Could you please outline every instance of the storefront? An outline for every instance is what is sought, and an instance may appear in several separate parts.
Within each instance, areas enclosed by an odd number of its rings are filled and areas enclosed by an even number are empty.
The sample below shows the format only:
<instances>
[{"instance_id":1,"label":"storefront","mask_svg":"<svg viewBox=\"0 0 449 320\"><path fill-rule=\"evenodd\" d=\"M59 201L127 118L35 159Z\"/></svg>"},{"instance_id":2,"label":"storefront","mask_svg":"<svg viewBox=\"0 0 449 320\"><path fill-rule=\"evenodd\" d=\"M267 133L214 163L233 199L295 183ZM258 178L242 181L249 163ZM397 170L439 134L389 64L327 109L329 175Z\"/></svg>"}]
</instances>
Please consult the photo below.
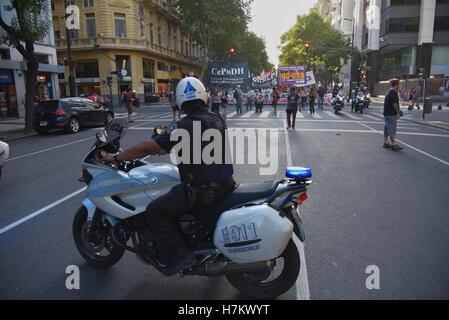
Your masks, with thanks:
<instances>
[{"instance_id":1,"label":"storefront","mask_svg":"<svg viewBox=\"0 0 449 320\"><path fill-rule=\"evenodd\" d=\"M38 96L39 100L49 100L54 98L52 77L51 73L46 73L42 72L38 74L37 81L37 88L36 95Z\"/></svg>"},{"instance_id":2,"label":"storefront","mask_svg":"<svg viewBox=\"0 0 449 320\"><path fill-rule=\"evenodd\" d=\"M145 103L148 103L153 102L155 94L155 80L153 79L145 78L143 79L144 89L144 99Z\"/></svg>"},{"instance_id":3,"label":"storefront","mask_svg":"<svg viewBox=\"0 0 449 320\"><path fill-rule=\"evenodd\" d=\"M0 118L13 117L19 117L17 102L16 90L14 80L13 72L9 70L0 69Z\"/></svg>"}]
</instances>

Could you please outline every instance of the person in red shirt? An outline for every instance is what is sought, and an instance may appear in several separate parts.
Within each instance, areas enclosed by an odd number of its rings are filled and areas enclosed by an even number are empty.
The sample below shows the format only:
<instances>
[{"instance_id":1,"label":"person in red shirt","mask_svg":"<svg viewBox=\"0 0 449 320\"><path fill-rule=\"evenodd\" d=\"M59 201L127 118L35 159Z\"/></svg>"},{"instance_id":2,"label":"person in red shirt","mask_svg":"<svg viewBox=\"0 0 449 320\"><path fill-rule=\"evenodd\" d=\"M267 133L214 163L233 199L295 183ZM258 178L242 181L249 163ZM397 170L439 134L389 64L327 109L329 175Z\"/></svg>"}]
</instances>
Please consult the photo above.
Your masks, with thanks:
<instances>
[{"instance_id":1,"label":"person in red shirt","mask_svg":"<svg viewBox=\"0 0 449 320\"><path fill-rule=\"evenodd\" d=\"M130 123L134 122L131 119L132 112L132 108L133 98L131 92L131 90L128 86L128 88L123 94L123 100L126 105L127 111L128 111L128 115L129 123Z\"/></svg>"}]
</instances>

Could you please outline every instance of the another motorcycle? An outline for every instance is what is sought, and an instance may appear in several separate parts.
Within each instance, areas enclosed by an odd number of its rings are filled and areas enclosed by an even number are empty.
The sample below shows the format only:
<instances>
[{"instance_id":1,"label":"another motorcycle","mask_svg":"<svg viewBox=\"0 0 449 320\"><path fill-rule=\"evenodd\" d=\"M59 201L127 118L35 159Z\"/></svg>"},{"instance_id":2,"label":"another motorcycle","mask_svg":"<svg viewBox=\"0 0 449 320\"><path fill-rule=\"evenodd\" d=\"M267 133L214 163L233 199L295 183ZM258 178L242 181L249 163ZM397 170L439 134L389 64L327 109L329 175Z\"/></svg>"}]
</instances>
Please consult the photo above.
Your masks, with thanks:
<instances>
[{"instance_id":1,"label":"another motorcycle","mask_svg":"<svg viewBox=\"0 0 449 320\"><path fill-rule=\"evenodd\" d=\"M371 101L371 95L370 93L366 93L365 96L364 100L365 104L365 107L366 109L369 108Z\"/></svg>"},{"instance_id":2,"label":"another motorcycle","mask_svg":"<svg viewBox=\"0 0 449 320\"><path fill-rule=\"evenodd\" d=\"M286 178L281 181L272 181L263 183L241 184L219 204L206 208L195 208L194 215L186 214L179 219L179 225L186 243L198 260L198 264L189 269L182 271L181 275L219 276L224 275L234 288L253 298L274 298L286 292L296 283L300 269L300 255L292 237L294 232L301 242L305 240L300 206L307 198L307 188L311 183L311 168L291 167L286 169ZM122 161L117 164L105 163L100 156L100 151L117 152L120 148L120 142L126 128L119 120L112 120L102 133L98 133L96 142L82 163L82 180L87 184L86 197L73 220L73 234L76 246L84 259L91 265L98 268L107 268L117 263L126 251L132 252L143 262L162 272L163 268L159 262L160 251L157 241L153 238L143 215L148 204L170 190L175 185L180 183L179 170L171 164L152 164L141 161ZM154 134L160 134L166 129L158 127Z\"/></svg>"},{"instance_id":3,"label":"another motorcycle","mask_svg":"<svg viewBox=\"0 0 449 320\"><path fill-rule=\"evenodd\" d=\"M332 100L332 105L336 115L337 114L345 107L345 97L343 92L339 92L337 96Z\"/></svg>"},{"instance_id":4,"label":"another motorcycle","mask_svg":"<svg viewBox=\"0 0 449 320\"><path fill-rule=\"evenodd\" d=\"M8 159L9 157L9 146L7 143L0 141L0 179L2 175L2 168Z\"/></svg>"},{"instance_id":5,"label":"another motorcycle","mask_svg":"<svg viewBox=\"0 0 449 320\"><path fill-rule=\"evenodd\" d=\"M352 113L355 109L355 112L360 112L362 115L365 107L365 96L363 92L359 91L353 103L351 110Z\"/></svg>"}]
</instances>

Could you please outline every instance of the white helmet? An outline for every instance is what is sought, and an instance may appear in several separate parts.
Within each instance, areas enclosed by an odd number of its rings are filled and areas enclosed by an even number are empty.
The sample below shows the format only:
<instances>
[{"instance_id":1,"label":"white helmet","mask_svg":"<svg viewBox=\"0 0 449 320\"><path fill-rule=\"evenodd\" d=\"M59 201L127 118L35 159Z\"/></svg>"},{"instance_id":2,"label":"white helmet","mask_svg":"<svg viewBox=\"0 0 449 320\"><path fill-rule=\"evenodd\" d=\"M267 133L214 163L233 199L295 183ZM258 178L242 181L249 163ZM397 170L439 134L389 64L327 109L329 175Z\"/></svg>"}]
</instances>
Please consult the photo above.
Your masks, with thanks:
<instances>
[{"instance_id":1,"label":"white helmet","mask_svg":"<svg viewBox=\"0 0 449 320\"><path fill-rule=\"evenodd\" d=\"M184 103L188 101L201 100L207 105L208 97L206 90L203 84L199 79L192 77L186 77L179 82L176 89L176 102L177 106L181 108Z\"/></svg>"}]
</instances>

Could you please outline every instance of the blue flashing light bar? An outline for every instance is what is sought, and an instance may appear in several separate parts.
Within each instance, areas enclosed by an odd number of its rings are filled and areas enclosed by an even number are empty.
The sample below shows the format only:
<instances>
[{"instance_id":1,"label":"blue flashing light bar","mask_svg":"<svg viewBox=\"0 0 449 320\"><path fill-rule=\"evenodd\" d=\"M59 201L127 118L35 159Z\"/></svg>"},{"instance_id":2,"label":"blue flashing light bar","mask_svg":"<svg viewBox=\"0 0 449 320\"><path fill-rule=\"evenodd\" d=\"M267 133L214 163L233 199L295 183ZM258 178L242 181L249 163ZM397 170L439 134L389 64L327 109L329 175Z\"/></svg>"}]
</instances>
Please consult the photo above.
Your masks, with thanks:
<instances>
[{"instance_id":1,"label":"blue flashing light bar","mask_svg":"<svg viewBox=\"0 0 449 320\"><path fill-rule=\"evenodd\" d=\"M286 172L285 174L287 178L291 178L297 180L308 179L312 177L312 172L311 168L303 167L288 167L286 168Z\"/></svg>"}]
</instances>

